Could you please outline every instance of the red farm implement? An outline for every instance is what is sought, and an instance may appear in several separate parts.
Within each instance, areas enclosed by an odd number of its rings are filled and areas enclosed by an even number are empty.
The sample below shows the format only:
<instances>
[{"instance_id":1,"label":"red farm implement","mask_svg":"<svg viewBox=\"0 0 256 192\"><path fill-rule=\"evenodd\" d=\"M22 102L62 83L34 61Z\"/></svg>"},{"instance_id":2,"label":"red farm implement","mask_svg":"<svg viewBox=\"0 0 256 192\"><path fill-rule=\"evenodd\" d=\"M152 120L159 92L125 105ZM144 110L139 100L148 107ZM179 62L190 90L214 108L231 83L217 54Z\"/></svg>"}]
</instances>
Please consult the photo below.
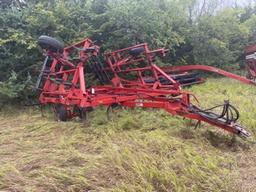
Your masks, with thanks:
<instances>
[{"instance_id":1,"label":"red farm implement","mask_svg":"<svg viewBox=\"0 0 256 192\"><path fill-rule=\"evenodd\" d=\"M205 82L202 78L198 77L196 73L189 73L190 70L204 70L218 73L241 81L250 84L255 84L254 82L245 78L222 70L207 66L199 65L194 65L174 67L158 67L155 61L160 57L164 57L166 53L165 49L150 50L146 43L118 50L113 52L101 54L98 46L94 45L91 40L87 38L80 42L64 48L62 44L55 39L47 36L41 36L38 41L39 45L48 52L39 77L36 86L40 91L40 95L39 100L41 104L52 104L60 120L65 121L76 116L85 119L88 112L93 108L102 105L108 107L108 111L118 106L152 108L164 109L171 114L197 120L199 125L202 121L218 127L242 137L249 137L250 135L242 126L237 123L239 116L239 111L226 100L224 104L208 109L201 109L192 103L192 100L197 101L196 97L192 94L181 89L182 86ZM89 86L86 80L89 74L93 74L98 82L97 86ZM215 109L221 109L218 114Z\"/></svg>"}]
</instances>

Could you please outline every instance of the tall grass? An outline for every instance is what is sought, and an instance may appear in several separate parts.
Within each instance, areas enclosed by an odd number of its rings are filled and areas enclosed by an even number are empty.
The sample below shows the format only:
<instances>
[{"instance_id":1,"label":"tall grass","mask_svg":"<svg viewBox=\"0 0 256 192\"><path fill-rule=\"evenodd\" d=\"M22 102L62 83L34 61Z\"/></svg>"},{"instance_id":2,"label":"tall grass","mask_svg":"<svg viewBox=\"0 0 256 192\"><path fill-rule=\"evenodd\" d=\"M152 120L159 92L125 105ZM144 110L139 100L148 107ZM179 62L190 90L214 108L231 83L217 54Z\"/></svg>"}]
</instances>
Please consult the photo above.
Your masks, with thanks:
<instances>
[{"instance_id":1,"label":"tall grass","mask_svg":"<svg viewBox=\"0 0 256 192\"><path fill-rule=\"evenodd\" d=\"M208 125L204 125L199 129L194 130L191 122L178 117L174 117L163 111L138 109L132 110L120 110L118 116L111 121L106 118L105 109L99 108L90 115L90 126L84 127L80 121L56 122L49 112L46 117L41 117L39 111L35 110L18 111L13 114L0 114L0 190L11 191L151 191L252 191L256 185L251 182L248 186L242 187L241 183L245 182L243 174L249 174L247 178L251 178L250 169L256 166L254 158L246 158L247 166L245 166L244 157L252 157L256 154L252 146L239 139L234 140L231 136L223 131ZM205 84L194 86L189 89L199 97L202 107L209 107L228 99L241 110L241 122L248 127L249 131L256 135L255 106L256 89L227 79L211 79Z\"/></svg>"}]
</instances>

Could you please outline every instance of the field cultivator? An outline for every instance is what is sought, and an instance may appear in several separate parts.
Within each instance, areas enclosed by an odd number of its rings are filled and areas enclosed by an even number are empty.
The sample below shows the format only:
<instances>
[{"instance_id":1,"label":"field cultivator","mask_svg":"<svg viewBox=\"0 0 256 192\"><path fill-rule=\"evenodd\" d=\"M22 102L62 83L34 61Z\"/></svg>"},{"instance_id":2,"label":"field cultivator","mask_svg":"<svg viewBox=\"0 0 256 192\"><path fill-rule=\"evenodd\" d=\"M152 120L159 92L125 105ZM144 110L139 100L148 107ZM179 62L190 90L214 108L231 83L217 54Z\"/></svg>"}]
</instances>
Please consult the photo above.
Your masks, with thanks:
<instances>
[{"instance_id":1,"label":"field cultivator","mask_svg":"<svg viewBox=\"0 0 256 192\"><path fill-rule=\"evenodd\" d=\"M77 116L85 120L88 112L93 108L102 105L108 107L108 113L112 109L118 106L152 108L156 108L163 109L173 115L177 115L198 121L197 126L202 122L208 123L245 138L251 136L242 126L237 123L239 116L239 111L226 100L224 104L207 109L201 109L192 103L192 100L197 101L195 96L180 87L205 81L199 77L197 73L189 73L190 70L205 70L215 72L239 80L244 83L255 84L254 82L245 78L222 70L207 66L198 65L171 67L160 67L156 65L156 60L165 56L167 51L163 48L151 51L146 43L141 44L111 52L102 54L99 46L93 44L91 40L87 38L80 42L74 44L65 48L60 42L53 38L46 36L41 36L38 41L39 46L46 50L47 55L35 87L40 90L40 95L39 100L41 104L52 104L56 113L61 121L65 121ZM87 79L88 74L93 74L98 84L94 86L89 86Z\"/></svg>"}]
</instances>

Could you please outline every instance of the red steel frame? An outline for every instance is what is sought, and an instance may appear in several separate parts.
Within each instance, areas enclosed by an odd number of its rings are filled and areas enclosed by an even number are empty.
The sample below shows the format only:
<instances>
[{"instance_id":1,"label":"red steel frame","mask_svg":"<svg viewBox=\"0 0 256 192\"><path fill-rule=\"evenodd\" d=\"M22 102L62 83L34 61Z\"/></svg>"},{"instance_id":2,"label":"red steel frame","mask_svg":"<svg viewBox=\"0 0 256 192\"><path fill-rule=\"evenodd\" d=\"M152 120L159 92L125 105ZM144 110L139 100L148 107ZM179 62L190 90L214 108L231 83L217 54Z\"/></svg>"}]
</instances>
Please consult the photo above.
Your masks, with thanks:
<instances>
[{"instance_id":1,"label":"red steel frame","mask_svg":"<svg viewBox=\"0 0 256 192\"><path fill-rule=\"evenodd\" d=\"M141 44L123 49L118 50L110 53L105 54L106 60L108 65L109 66L101 70L111 71L117 79L121 82L123 86L129 87L136 86L145 87L149 88L150 87L154 89L170 89L181 90L181 84L173 79L171 75L167 74L162 68L157 66L154 61L156 56L164 57L167 50L163 48L158 49L153 51L149 50L147 43L143 43L145 44ZM128 74L133 72L137 74L137 80L131 80L122 78L118 75L122 73ZM136 49L141 49L143 50L143 54L139 57L129 55L129 51ZM142 74L148 71L152 73L150 78L156 82L147 83L145 78ZM172 82L168 85L163 85L158 81L161 77L166 79L167 81ZM138 67L138 64L143 62L148 64L143 67ZM197 83L203 82L203 79L198 79L199 81ZM184 84L187 85L189 84Z\"/></svg>"},{"instance_id":2,"label":"red steel frame","mask_svg":"<svg viewBox=\"0 0 256 192\"><path fill-rule=\"evenodd\" d=\"M246 84L250 84L256 86L256 82L252 80L248 79L245 77L235 74L222 70L221 69L210 66L207 66L198 64L196 65L181 66L177 66L163 67L162 69L167 72L172 72L179 71L177 72L185 71L198 70L211 72L220 74L221 75L226 76L226 77L234 79Z\"/></svg>"},{"instance_id":3,"label":"red steel frame","mask_svg":"<svg viewBox=\"0 0 256 192\"><path fill-rule=\"evenodd\" d=\"M105 85L86 88L85 74L86 76L85 66L88 65L91 58L100 54L98 46L94 45L90 39L87 38L82 41L74 44L65 48L63 54L55 53L47 49L47 53L52 59L50 66L50 71L47 73L39 99L41 104L61 104L69 111L70 117L75 116L72 112L72 108L77 107L80 109L84 109L101 105L110 106L114 104L130 107L161 108L165 110L173 115L177 115L188 118L198 120L199 122L203 121L233 133L246 137L251 135L235 122L224 122L218 119L210 119L203 115L201 110L191 103L191 99L196 97L190 93L181 90L181 84L176 81L172 78L176 75L168 72L185 71L198 69L205 70L219 73L246 83L252 84L252 82L240 76L211 67L199 65L172 67L158 67L155 62L157 56L164 56L166 52L164 48L151 51L146 43L115 51L104 55L106 61L104 65L100 70L105 72L111 75L111 83ZM135 73L136 80L131 80L125 77ZM75 54L79 56L75 61L69 58ZM160 83L161 77L167 84ZM130 53L137 49L138 53L132 54ZM152 82L147 82L148 75ZM200 78L198 82L204 82ZM121 74L125 74L123 78Z\"/></svg>"}]
</instances>

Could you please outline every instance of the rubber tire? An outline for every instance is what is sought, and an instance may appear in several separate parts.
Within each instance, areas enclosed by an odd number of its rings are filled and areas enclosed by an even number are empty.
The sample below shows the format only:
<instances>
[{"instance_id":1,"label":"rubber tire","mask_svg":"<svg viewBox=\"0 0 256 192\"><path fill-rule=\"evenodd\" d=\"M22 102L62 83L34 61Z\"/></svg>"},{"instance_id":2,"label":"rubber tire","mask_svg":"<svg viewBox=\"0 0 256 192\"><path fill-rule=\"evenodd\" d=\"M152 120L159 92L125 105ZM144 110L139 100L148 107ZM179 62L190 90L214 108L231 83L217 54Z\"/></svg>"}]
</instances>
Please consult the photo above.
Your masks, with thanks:
<instances>
[{"instance_id":1,"label":"rubber tire","mask_svg":"<svg viewBox=\"0 0 256 192\"><path fill-rule=\"evenodd\" d=\"M38 38L38 45L43 49L47 49L53 52L58 53L63 53L64 48L64 44L59 41L56 39L55 38L44 35L43 35Z\"/></svg>"},{"instance_id":2,"label":"rubber tire","mask_svg":"<svg viewBox=\"0 0 256 192\"><path fill-rule=\"evenodd\" d=\"M56 108L57 116L60 121L64 121L64 122L68 120L68 113L66 109L63 105L61 105Z\"/></svg>"},{"instance_id":3,"label":"rubber tire","mask_svg":"<svg viewBox=\"0 0 256 192\"><path fill-rule=\"evenodd\" d=\"M130 54L133 56L137 56L141 53L144 52L144 47L137 47L139 48L134 48L129 51L129 55Z\"/></svg>"}]
</instances>

